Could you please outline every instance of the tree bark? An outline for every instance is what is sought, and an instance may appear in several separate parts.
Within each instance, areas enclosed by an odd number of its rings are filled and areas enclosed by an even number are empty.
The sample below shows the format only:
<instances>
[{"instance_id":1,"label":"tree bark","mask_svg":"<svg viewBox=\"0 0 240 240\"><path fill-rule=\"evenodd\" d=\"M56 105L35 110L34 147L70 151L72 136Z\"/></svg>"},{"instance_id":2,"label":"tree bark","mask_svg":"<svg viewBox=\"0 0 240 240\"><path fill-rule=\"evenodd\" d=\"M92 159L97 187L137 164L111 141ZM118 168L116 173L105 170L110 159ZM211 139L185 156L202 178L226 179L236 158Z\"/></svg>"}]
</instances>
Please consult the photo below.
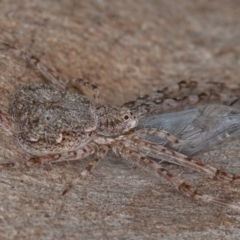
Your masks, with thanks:
<instances>
[{"instance_id":1,"label":"tree bark","mask_svg":"<svg viewBox=\"0 0 240 240\"><path fill-rule=\"evenodd\" d=\"M2 0L0 4L0 40L26 50L39 57L41 61L56 71L65 80L76 77L81 77L91 81L99 86L102 103L120 105L137 97L181 80L220 81L227 83L239 83L240 67L239 29L240 14L238 1L231 0L193 1L189 0L177 1L152 0L148 1L90 1L64 0L58 1ZM234 211L209 204L199 203L185 197L164 181L139 168L133 168L125 161L110 154L95 170L91 177L83 180L62 198L61 193L68 182L75 178L87 163L87 159L78 162L62 163L44 167L34 167L27 169L5 169L0 172L0 239L7 239L177 239L239 239L239 216ZM24 84L46 81L32 66L2 48L0 54L0 108L7 111L9 98L15 89ZM199 189L200 192L238 201L240 195L239 186L232 187L207 178L192 171L174 166L165 166ZM240 168L237 142L233 146L200 156L210 164L228 172L238 173ZM0 133L0 162L23 161L29 157L18 145L15 140ZM91 96L91 92L83 88L82 93Z\"/></svg>"}]
</instances>

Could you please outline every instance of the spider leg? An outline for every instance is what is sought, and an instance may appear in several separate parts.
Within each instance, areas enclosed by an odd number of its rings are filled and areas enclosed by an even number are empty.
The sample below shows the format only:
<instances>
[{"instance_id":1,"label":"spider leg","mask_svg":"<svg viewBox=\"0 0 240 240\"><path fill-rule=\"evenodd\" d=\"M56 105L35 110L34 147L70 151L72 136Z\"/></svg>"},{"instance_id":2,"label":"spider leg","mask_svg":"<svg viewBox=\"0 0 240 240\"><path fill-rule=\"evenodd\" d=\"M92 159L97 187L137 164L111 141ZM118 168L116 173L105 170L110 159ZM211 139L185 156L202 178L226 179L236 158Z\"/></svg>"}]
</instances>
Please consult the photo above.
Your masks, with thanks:
<instances>
[{"instance_id":1,"label":"spider leg","mask_svg":"<svg viewBox=\"0 0 240 240\"><path fill-rule=\"evenodd\" d=\"M168 132L164 130L153 128L143 128L145 129L140 129L135 132L134 132L133 136L139 138L137 137L143 138L149 136L149 135L158 137L162 139L165 139L170 142L173 147L177 145L181 144L181 141L173 135Z\"/></svg>"},{"instance_id":2,"label":"spider leg","mask_svg":"<svg viewBox=\"0 0 240 240\"><path fill-rule=\"evenodd\" d=\"M108 151L108 147L106 146L99 146L98 149L97 155L87 166L85 170L81 172L77 178L68 185L68 187L66 187L62 193L62 195L64 195L75 185L76 185L79 180L89 175L90 172L96 167L100 160L104 158L106 155Z\"/></svg>"},{"instance_id":3,"label":"spider leg","mask_svg":"<svg viewBox=\"0 0 240 240\"><path fill-rule=\"evenodd\" d=\"M93 95L94 101L97 105L99 101L99 90L97 86L93 84L86 80L79 78L74 78L76 79L72 79L67 82L66 87L77 87L77 88L81 86L81 85L90 89L93 93Z\"/></svg>"},{"instance_id":4,"label":"spider leg","mask_svg":"<svg viewBox=\"0 0 240 240\"><path fill-rule=\"evenodd\" d=\"M34 56L30 53L26 51L21 50L9 45L9 44L2 42L0 42L0 44L8 50L11 50L14 54L31 63L38 69L49 82L58 87L63 89L65 88L65 84L59 77L56 73L44 64L36 57Z\"/></svg>"},{"instance_id":5,"label":"spider leg","mask_svg":"<svg viewBox=\"0 0 240 240\"><path fill-rule=\"evenodd\" d=\"M165 157L164 160L168 162L173 163L178 165L196 170L196 171L204 173L213 179L217 179L219 180L228 182L233 183L240 180L240 176L234 176L234 175L223 172L216 168L195 160L192 158L180 153L173 150L171 150L163 146L146 141L145 141L141 139L135 138L131 140L135 143L135 147L145 154L146 152L148 156L153 157L158 159L164 157Z\"/></svg>"},{"instance_id":6,"label":"spider leg","mask_svg":"<svg viewBox=\"0 0 240 240\"><path fill-rule=\"evenodd\" d=\"M58 87L64 89L73 86L78 87L82 85L87 87L93 91L93 96L96 103L98 102L99 92L98 87L93 84L92 84L86 80L80 79L82 78L77 78L70 80L66 83L63 82L57 74L56 72L55 72L40 61L40 59L34 56L30 53L26 51L24 51L9 45L9 44L2 42L0 42L1 45L5 48L12 51L14 54L31 63L38 69L49 82Z\"/></svg>"},{"instance_id":7,"label":"spider leg","mask_svg":"<svg viewBox=\"0 0 240 240\"><path fill-rule=\"evenodd\" d=\"M7 135L13 135L15 131L14 128L14 124L13 124L11 116L6 112L1 110L0 111L0 132L1 130Z\"/></svg>"},{"instance_id":8,"label":"spider leg","mask_svg":"<svg viewBox=\"0 0 240 240\"><path fill-rule=\"evenodd\" d=\"M40 165L48 163L53 163L65 161L72 161L82 159L87 157L91 155L96 151L96 147L95 144L91 144L91 143L81 149L76 151L70 151L65 153L59 154L54 154L43 156L39 156L33 157L24 162L16 162L4 163L0 164L0 169L7 168L11 168L18 167L16 168L25 167L29 167L33 165Z\"/></svg>"},{"instance_id":9,"label":"spider leg","mask_svg":"<svg viewBox=\"0 0 240 240\"><path fill-rule=\"evenodd\" d=\"M129 102L124 104L125 105L128 107L132 107L135 105L139 105L144 103L145 102L153 102L160 99L173 98L172 94L178 93L182 90L191 89L195 88L198 86L198 82L196 81L191 81L193 80L187 81L183 80L177 83L163 88L153 92L151 94L142 96L143 97L139 97L134 101Z\"/></svg>"},{"instance_id":10,"label":"spider leg","mask_svg":"<svg viewBox=\"0 0 240 240\"><path fill-rule=\"evenodd\" d=\"M157 99L156 101L146 102L143 103L139 105L138 104L134 106L130 107L126 104L122 105L125 107L129 107L132 111L139 116L145 115L148 114L158 114L167 111L171 109L175 109L186 106L187 105L192 105L197 104L203 101L211 99L217 99L221 97L217 95L219 94L200 93L200 94L185 96L178 97L167 99Z\"/></svg>"},{"instance_id":11,"label":"spider leg","mask_svg":"<svg viewBox=\"0 0 240 240\"><path fill-rule=\"evenodd\" d=\"M140 115L160 113L167 110L182 107L188 105L193 105L208 100L217 100L227 105L232 102L239 98L240 85L236 84L226 85L225 83L213 82L208 82L186 81L181 81L181 82L154 92L150 94L143 97L140 97L133 101L125 103L123 106L131 109ZM198 87L202 87L202 92L193 95L179 94L179 97L175 97L176 93L182 90L188 90L197 88ZM222 90L228 90L228 94L224 94ZM236 93L238 90L238 95L231 93L235 91Z\"/></svg>"},{"instance_id":12,"label":"spider leg","mask_svg":"<svg viewBox=\"0 0 240 240\"><path fill-rule=\"evenodd\" d=\"M163 178L169 182L171 182L176 189L181 192L187 196L200 201L208 203L213 203L227 207L235 210L240 211L240 205L231 202L223 199L216 198L212 196L204 194L199 193L186 183L179 178L175 176L162 167L158 164L152 160L146 157L134 149L127 146L123 144L113 147L114 151L119 155L135 164L139 165Z\"/></svg>"}]
</instances>

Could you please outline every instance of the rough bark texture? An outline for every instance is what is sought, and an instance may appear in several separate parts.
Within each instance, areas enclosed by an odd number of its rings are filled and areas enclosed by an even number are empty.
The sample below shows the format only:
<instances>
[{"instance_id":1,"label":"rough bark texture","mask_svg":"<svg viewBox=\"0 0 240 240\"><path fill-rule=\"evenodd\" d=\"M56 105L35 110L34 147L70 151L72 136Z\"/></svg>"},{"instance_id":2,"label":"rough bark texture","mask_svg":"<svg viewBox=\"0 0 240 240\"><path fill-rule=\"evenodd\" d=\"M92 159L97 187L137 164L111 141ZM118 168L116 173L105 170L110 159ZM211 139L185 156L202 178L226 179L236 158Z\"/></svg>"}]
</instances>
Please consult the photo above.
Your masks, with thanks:
<instances>
[{"instance_id":1,"label":"rough bark texture","mask_svg":"<svg viewBox=\"0 0 240 240\"><path fill-rule=\"evenodd\" d=\"M194 1L190 0L147 0L115 1L99 0L94 1L64 0L57 1L4 0L0 2L0 40L30 51L40 57L42 61L56 70L65 79L78 76L91 80L99 86L104 103L121 104L138 96L183 79L211 80L229 82L239 82L240 68L239 56L240 52L240 2L235 0ZM75 178L84 167L87 161L56 164L50 167L35 167L28 169L18 169L0 171L0 239L180 239L240 239L239 214L231 210L208 204L199 203L185 197L164 181L138 168L133 168L125 161L109 155L98 167L90 178L84 179L65 196L61 198L61 192L69 181ZM9 98L14 89L24 84L45 81L30 65L6 51L0 50L0 109L7 109ZM174 166L170 166L173 172L180 169L181 177L198 187L199 191L237 201L240 196L239 186L233 187L206 178L200 174ZM230 172L239 173L240 163L236 148L218 150L204 157L209 157L208 163ZM11 138L0 134L0 162L23 161L28 157ZM84 88L84 94L89 94Z\"/></svg>"}]
</instances>

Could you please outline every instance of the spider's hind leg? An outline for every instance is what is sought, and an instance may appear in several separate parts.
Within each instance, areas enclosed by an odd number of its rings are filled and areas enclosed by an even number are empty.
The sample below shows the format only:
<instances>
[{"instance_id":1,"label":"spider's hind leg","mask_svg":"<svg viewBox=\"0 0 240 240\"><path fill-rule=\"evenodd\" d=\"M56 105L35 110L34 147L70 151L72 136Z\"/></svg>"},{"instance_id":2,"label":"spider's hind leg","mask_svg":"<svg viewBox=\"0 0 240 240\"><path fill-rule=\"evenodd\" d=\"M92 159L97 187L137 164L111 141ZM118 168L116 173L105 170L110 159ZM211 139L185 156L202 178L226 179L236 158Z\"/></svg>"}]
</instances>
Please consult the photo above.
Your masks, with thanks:
<instances>
[{"instance_id":1,"label":"spider's hind leg","mask_svg":"<svg viewBox=\"0 0 240 240\"><path fill-rule=\"evenodd\" d=\"M96 103L98 103L99 94L99 90L96 85L93 84L86 80L79 78L72 79L66 82L61 80L57 73L55 72L46 65L41 62L40 59L30 53L31 52L24 51L15 47L9 45L8 43L0 42L0 45L6 49L11 51L12 52L17 56L29 62L35 66L43 75L49 82L58 87L62 89L64 89L70 87L77 87L77 88L82 85L83 86L87 87L93 92L93 96Z\"/></svg>"},{"instance_id":2,"label":"spider's hind leg","mask_svg":"<svg viewBox=\"0 0 240 240\"><path fill-rule=\"evenodd\" d=\"M9 44L2 42L0 42L0 45L6 49L9 50L17 56L29 62L35 66L49 82L58 87L62 89L64 89L66 84L60 78L57 74L57 73L41 62L37 57L33 55L29 52L25 51L9 45Z\"/></svg>"},{"instance_id":3,"label":"spider's hind leg","mask_svg":"<svg viewBox=\"0 0 240 240\"><path fill-rule=\"evenodd\" d=\"M69 80L66 85L67 89L69 87L76 87L77 89L81 87L82 86L86 87L91 90L93 94L93 98L96 105L98 105L99 101L99 90L97 86L86 80L81 78L76 78Z\"/></svg>"},{"instance_id":4,"label":"spider's hind leg","mask_svg":"<svg viewBox=\"0 0 240 240\"><path fill-rule=\"evenodd\" d=\"M38 156L32 157L24 162L14 162L4 163L0 164L0 169L9 168L13 168L30 167L33 165L41 165L49 163L53 163L65 161L74 161L82 159L87 157L91 155L96 151L96 147L95 145L90 143L81 149L74 151L65 152L60 154L51 154L43 156Z\"/></svg>"},{"instance_id":5,"label":"spider's hind leg","mask_svg":"<svg viewBox=\"0 0 240 240\"><path fill-rule=\"evenodd\" d=\"M7 135L13 135L15 131L13 122L11 117L7 112L0 110L0 131L2 131Z\"/></svg>"}]
</instances>

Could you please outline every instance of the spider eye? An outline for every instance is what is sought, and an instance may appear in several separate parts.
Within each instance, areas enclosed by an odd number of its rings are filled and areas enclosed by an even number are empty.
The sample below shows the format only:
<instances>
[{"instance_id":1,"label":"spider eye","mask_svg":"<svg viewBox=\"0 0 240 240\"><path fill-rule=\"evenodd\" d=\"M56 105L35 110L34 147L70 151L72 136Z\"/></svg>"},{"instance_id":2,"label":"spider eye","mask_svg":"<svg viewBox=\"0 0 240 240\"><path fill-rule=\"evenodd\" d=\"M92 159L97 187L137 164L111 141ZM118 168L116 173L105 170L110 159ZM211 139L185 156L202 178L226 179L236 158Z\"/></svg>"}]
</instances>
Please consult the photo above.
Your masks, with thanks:
<instances>
[{"instance_id":1,"label":"spider eye","mask_svg":"<svg viewBox=\"0 0 240 240\"><path fill-rule=\"evenodd\" d=\"M129 119L129 117L130 116L126 115L124 117L125 120Z\"/></svg>"},{"instance_id":2,"label":"spider eye","mask_svg":"<svg viewBox=\"0 0 240 240\"><path fill-rule=\"evenodd\" d=\"M48 114L46 117L46 121L47 119L49 121L51 118Z\"/></svg>"}]
</instances>

